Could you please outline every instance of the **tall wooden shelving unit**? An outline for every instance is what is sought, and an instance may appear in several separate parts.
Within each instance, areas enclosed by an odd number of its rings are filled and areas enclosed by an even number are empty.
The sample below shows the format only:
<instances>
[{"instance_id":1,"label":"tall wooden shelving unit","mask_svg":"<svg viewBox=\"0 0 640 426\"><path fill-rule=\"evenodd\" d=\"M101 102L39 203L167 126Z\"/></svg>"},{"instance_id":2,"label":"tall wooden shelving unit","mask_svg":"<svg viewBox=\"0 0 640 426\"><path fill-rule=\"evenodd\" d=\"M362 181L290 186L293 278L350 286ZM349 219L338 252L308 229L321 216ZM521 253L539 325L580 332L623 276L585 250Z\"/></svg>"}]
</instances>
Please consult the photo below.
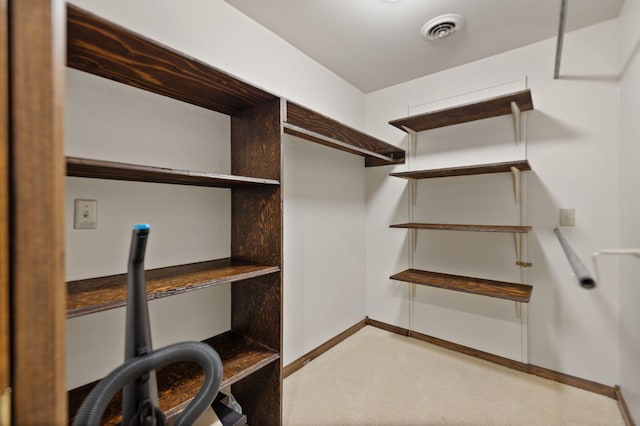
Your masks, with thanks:
<instances>
[{"instance_id":1,"label":"tall wooden shelving unit","mask_svg":"<svg viewBox=\"0 0 640 426\"><path fill-rule=\"evenodd\" d=\"M252 425L276 425L281 423L282 365L282 189L282 141L284 133L365 157L365 166L403 163L405 151L318 113L246 83L215 68L72 5L66 4L66 66L231 116L231 175L64 156L62 152L62 120L65 25L64 2L59 0L28 0L12 3L13 53L11 60L16 77L12 85L12 149L13 211L30 211L11 221L11 231L15 242L11 249L13 267L12 334L14 409L14 424L62 424L73 416L94 383L65 392L64 365L64 320L125 305L126 275L114 275L64 283L63 262L63 176L223 188L231 190L231 257L147 271L149 301L225 283L231 283L231 330L204 341L219 351L224 367L222 386L230 386ZM178 414L198 388L202 379L199 369L188 362L169 366L157 372L161 407L168 415ZM117 396L105 415L105 424L116 424L120 416L120 402Z\"/></svg>"},{"instance_id":2,"label":"tall wooden shelving unit","mask_svg":"<svg viewBox=\"0 0 640 426\"><path fill-rule=\"evenodd\" d=\"M281 173L281 103L279 98L232 77L206 64L175 51L74 6L67 5L67 66L125 84L229 115L231 119L231 175L225 175L70 157L66 159L67 176L227 188L231 188L231 257L148 271L148 299L164 297L225 283L232 283L232 330L205 341L218 351L223 361L224 371L223 386L233 385L233 391L253 424L279 424L281 419L282 279L282 203L280 183ZM126 275L117 275L67 283L67 318L123 306L126 296ZM158 370L160 406L169 416L179 412L194 395L202 380L201 371L188 363L181 363ZM73 417L79 405L94 384L89 384L69 392L69 418ZM116 424L120 419L120 401L116 397L105 417L106 424Z\"/></svg>"}]
</instances>

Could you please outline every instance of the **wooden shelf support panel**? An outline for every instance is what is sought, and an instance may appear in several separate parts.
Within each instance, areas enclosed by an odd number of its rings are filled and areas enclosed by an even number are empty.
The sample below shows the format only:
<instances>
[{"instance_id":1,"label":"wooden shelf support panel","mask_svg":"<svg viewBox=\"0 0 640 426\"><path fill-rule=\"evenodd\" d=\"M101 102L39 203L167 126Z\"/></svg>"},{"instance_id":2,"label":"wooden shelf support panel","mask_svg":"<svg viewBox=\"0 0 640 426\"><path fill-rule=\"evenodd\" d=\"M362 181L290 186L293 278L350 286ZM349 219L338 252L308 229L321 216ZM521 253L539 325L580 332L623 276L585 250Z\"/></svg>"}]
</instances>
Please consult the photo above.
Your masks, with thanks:
<instances>
[{"instance_id":1,"label":"wooden shelf support panel","mask_svg":"<svg viewBox=\"0 0 640 426\"><path fill-rule=\"evenodd\" d=\"M281 268L274 266L268 266L243 261L231 258L223 259L156 269L146 271L147 289L147 299L152 300L222 284L249 279L278 272ZM79 316L119 307L126 305L127 280L127 274L120 274L111 276L73 281L67 283L67 318Z\"/></svg>"},{"instance_id":2,"label":"wooden shelf support panel","mask_svg":"<svg viewBox=\"0 0 640 426\"><path fill-rule=\"evenodd\" d=\"M456 291L475 294L526 303L529 302L532 289L530 285L498 281L426 271L414 269L409 269L402 272L392 275L390 279Z\"/></svg>"},{"instance_id":3,"label":"wooden shelf support panel","mask_svg":"<svg viewBox=\"0 0 640 426\"><path fill-rule=\"evenodd\" d=\"M457 167L434 169L412 171L404 172L390 173L391 176L408 179L423 179L460 176L475 175L497 173L503 173L512 172L512 168L516 168L520 171L528 171L532 168L526 159L518 161L495 163Z\"/></svg>"},{"instance_id":4,"label":"wooden shelf support panel","mask_svg":"<svg viewBox=\"0 0 640 426\"><path fill-rule=\"evenodd\" d=\"M453 107L438 110L391 121L388 123L405 132L410 131L416 132L458 124L505 115L513 114L512 102L516 104L520 112L534 109L530 89L521 91L480 101Z\"/></svg>"},{"instance_id":5,"label":"wooden shelf support panel","mask_svg":"<svg viewBox=\"0 0 640 426\"><path fill-rule=\"evenodd\" d=\"M396 146L390 144L359 131L318 113L289 101L285 103L284 131L289 134L327 146L347 152L365 157L365 166L373 166L393 164L403 164L405 160L405 151Z\"/></svg>"},{"instance_id":6,"label":"wooden shelf support panel","mask_svg":"<svg viewBox=\"0 0 640 426\"><path fill-rule=\"evenodd\" d=\"M134 181L209 187L232 188L244 186L263 185L280 185L277 180L250 177L216 174L205 172L193 171L125 163L72 157L66 157L67 176L127 181Z\"/></svg>"},{"instance_id":7,"label":"wooden shelf support panel","mask_svg":"<svg viewBox=\"0 0 640 426\"><path fill-rule=\"evenodd\" d=\"M223 388L238 382L274 362L279 361L279 356L276 352L249 339L230 331L203 341L218 352L223 362L223 379L220 387ZM176 415L186 407L202 385L204 378L201 368L194 363L188 362L180 362L157 370L158 393L160 407L167 417ZM84 399L98 382L93 382L68 392L69 420L72 421ZM105 413L102 424L111 425L117 425L121 420L121 391L114 398Z\"/></svg>"},{"instance_id":8,"label":"wooden shelf support panel","mask_svg":"<svg viewBox=\"0 0 640 426\"><path fill-rule=\"evenodd\" d=\"M86 11L71 4L67 4L67 65L72 68L195 105L229 115L264 102L278 99L277 97L229 75L203 62L179 52Z\"/></svg>"},{"instance_id":9,"label":"wooden shelf support panel","mask_svg":"<svg viewBox=\"0 0 640 426\"><path fill-rule=\"evenodd\" d=\"M519 234L529 232L532 228L529 226L516 226L494 225L478 225L456 224L417 223L405 223L399 224L390 225L391 228L416 229L435 230L467 231L484 232L518 233Z\"/></svg>"}]
</instances>

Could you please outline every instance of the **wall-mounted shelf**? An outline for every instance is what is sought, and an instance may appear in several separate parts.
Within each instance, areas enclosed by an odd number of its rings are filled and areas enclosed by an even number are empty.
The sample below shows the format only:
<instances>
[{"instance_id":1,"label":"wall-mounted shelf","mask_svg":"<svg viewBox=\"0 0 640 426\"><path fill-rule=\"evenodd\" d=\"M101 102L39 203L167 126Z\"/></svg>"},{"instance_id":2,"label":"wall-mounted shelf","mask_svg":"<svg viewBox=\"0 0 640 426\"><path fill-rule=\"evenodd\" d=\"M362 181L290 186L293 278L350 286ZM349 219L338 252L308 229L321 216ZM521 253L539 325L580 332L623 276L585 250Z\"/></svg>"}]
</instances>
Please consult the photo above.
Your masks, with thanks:
<instances>
[{"instance_id":1,"label":"wall-mounted shelf","mask_svg":"<svg viewBox=\"0 0 640 426\"><path fill-rule=\"evenodd\" d=\"M533 229L529 226L515 226L493 225L479 225L457 224L447 224L425 223L405 223L403 224L398 224L390 225L391 228L416 229L435 230L469 231L480 232L518 233L526 233Z\"/></svg>"},{"instance_id":2,"label":"wall-mounted shelf","mask_svg":"<svg viewBox=\"0 0 640 426\"><path fill-rule=\"evenodd\" d=\"M223 375L221 388L231 385L266 366L279 360L278 353L249 339L232 332L227 332L204 341L218 352L223 362ZM179 413L195 395L203 381L202 371L196 364L184 362L165 367L157 371L158 392L160 407L168 417ZM69 410L69 417L71 422L82 402L97 382L93 382L68 392ZM121 391L114 398L105 413L102 424L111 425L117 425L121 420Z\"/></svg>"},{"instance_id":3,"label":"wall-mounted shelf","mask_svg":"<svg viewBox=\"0 0 640 426\"><path fill-rule=\"evenodd\" d=\"M391 276L390 279L456 291L481 295L519 302L528 303L531 296L532 286L528 285L455 275L426 271L415 269L409 269Z\"/></svg>"},{"instance_id":4,"label":"wall-mounted shelf","mask_svg":"<svg viewBox=\"0 0 640 426\"><path fill-rule=\"evenodd\" d=\"M278 97L229 75L203 62L154 41L70 4L67 4L67 66L148 91L229 115L234 114L265 102L277 100Z\"/></svg>"},{"instance_id":5,"label":"wall-mounted shelf","mask_svg":"<svg viewBox=\"0 0 640 426\"><path fill-rule=\"evenodd\" d=\"M352 128L323 115L289 101L285 102L284 131L289 134L347 152L365 157L365 167L393 164L403 164L405 160L405 151L397 147Z\"/></svg>"},{"instance_id":6,"label":"wall-mounted shelf","mask_svg":"<svg viewBox=\"0 0 640 426\"><path fill-rule=\"evenodd\" d=\"M235 259L222 259L156 269L146 271L147 289L147 299L152 300L222 284L244 280L278 272L281 268L274 266L266 266ZM119 307L126 305L127 282L127 274L120 274L111 276L72 281L67 283L67 318L70 318Z\"/></svg>"},{"instance_id":7,"label":"wall-mounted shelf","mask_svg":"<svg viewBox=\"0 0 640 426\"><path fill-rule=\"evenodd\" d=\"M391 176L408 179L423 179L447 177L486 174L512 172L512 167L522 171L528 171L532 168L527 160L521 161L505 162L466 166L446 168L422 170L404 172L390 173Z\"/></svg>"},{"instance_id":8,"label":"wall-mounted shelf","mask_svg":"<svg viewBox=\"0 0 640 426\"><path fill-rule=\"evenodd\" d=\"M205 172L194 171L142 165L72 157L66 157L67 176L127 181L135 181L182 185L228 188L257 185L280 185L276 180L239 176L216 174Z\"/></svg>"},{"instance_id":9,"label":"wall-mounted shelf","mask_svg":"<svg viewBox=\"0 0 640 426\"><path fill-rule=\"evenodd\" d=\"M443 109L391 121L388 123L404 131L417 132L494 117L505 115L514 114L514 117L522 111L533 110L533 104L530 91L529 89L468 104ZM517 106L517 111L512 107L512 103Z\"/></svg>"}]
</instances>

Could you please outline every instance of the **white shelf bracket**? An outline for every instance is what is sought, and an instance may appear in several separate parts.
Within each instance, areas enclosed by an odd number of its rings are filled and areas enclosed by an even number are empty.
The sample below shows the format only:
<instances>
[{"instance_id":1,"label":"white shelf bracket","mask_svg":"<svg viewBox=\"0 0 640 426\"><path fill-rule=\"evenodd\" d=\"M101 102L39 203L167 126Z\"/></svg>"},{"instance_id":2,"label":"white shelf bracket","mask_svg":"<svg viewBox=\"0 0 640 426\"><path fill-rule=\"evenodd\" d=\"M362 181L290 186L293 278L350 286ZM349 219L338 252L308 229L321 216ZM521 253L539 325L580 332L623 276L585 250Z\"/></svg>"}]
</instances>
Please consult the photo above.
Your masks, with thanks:
<instances>
[{"instance_id":1,"label":"white shelf bracket","mask_svg":"<svg viewBox=\"0 0 640 426\"><path fill-rule=\"evenodd\" d=\"M513 175L514 192L515 202L516 204L520 204L521 194L521 178L520 173L521 173L519 169L515 167L511 167L512 177Z\"/></svg>"},{"instance_id":2,"label":"white shelf bracket","mask_svg":"<svg viewBox=\"0 0 640 426\"><path fill-rule=\"evenodd\" d=\"M510 104L513 118L513 122L515 139L515 144L519 144L521 140L521 111L517 103L512 101Z\"/></svg>"},{"instance_id":3,"label":"white shelf bracket","mask_svg":"<svg viewBox=\"0 0 640 426\"><path fill-rule=\"evenodd\" d=\"M515 310L516 318L519 320L523 319L522 318L522 304L519 302L514 302L515 304Z\"/></svg>"}]
</instances>

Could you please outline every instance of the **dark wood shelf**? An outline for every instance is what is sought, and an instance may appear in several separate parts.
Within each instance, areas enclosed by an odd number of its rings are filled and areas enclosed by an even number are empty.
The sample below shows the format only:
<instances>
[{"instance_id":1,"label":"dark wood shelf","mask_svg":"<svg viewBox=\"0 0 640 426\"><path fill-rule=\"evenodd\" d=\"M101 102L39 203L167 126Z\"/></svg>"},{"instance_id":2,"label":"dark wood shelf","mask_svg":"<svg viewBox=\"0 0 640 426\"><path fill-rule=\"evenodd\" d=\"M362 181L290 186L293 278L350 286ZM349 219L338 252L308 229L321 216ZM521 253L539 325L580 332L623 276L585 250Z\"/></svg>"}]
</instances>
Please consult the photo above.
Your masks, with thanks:
<instances>
[{"instance_id":1,"label":"dark wood shelf","mask_svg":"<svg viewBox=\"0 0 640 426\"><path fill-rule=\"evenodd\" d=\"M230 331L203 341L218 351L223 363L223 377L221 388L235 383L266 366L279 360L279 355L274 351L252 340ZM203 382L203 375L201 369L197 364L189 362L181 362L157 370L157 377L160 408L169 417L177 414L184 409L197 392ZM69 412L69 423L71 423L80 406L88 394L98 382L93 382L68 392ZM121 421L121 392L117 393L105 413L102 424L115 425Z\"/></svg>"},{"instance_id":2,"label":"dark wood shelf","mask_svg":"<svg viewBox=\"0 0 640 426\"><path fill-rule=\"evenodd\" d=\"M347 152L365 157L365 167L393 164L403 164L405 160L405 150L359 131L323 115L289 101L286 101L286 107L284 119L285 124L284 131L289 134ZM391 161L378 158L365 151L391 157Z\"/></svg>"},{"instance_id":3,"label":"dark wood shelf","mask_svg":"<svg viewBox=\"0 0 640 426\"><path fill-rule=\"evenodd\" d=\"M239 281L273 273L280 271L280 267L262 265L231 258L222 259L150 270L146 271L147 299L152 300L231 282ZM109 276L67 282L67 318L79 316L119 307L126 305L127 282L127 273Z\"/></svg>"},{"instance_id":4,"label":"dark wood shelf","mask_svg":"<svg viewBox=\"0 0 640 426\"><path fill-rule=\"evenodd\" d=\"M414 269L409 269L391 276L390 279L456 291L481 295L520 302L528 303L531 296L532 286L523 284L498 281L439 273Z\"/></svg>"},{"instance_id":5,"label":"dark wood shelf","mask_svg":"<svg viewBox=\"0 0 640 426\"><path fill-rule=\"evenodd\" d=\"M410 130L416 132L474 121L494 117L511 114L512 113L511 102L515 102L521 111L533 110L533 104L530 89L529 89L481 101L443 109L391 121L388 123L404 131Z\"/></svg>"},{"instance_id":6,"label":"dark wood shelf","mask_svg":"<svg viewBox=\"0 0 640 426\"><path fill-rule=\"evenodd\" d=\"M435 230L469 231L482 232L520 233L527 233L533 228L530 226L515 226L493 225L479 225L457 224L447 224L425 223L405 223L403 224L398 224L390 225L391 228L416 229Z\"/></svg>"},{"instance_id":7,"label":"dark wood shelf","mask_svg":"<svg viewBox=\"0 0 640 426\"><path fill-rule=\"evenodd\" d=\"M225 73L203 62L188 56L86 11L74 5L67 4L67 66L148 91L229 115L268 101L277 100L277 97Z\"/></svg>"},{"instance_id":8,"label":"dark wood shelf","mask_svg":"<svg viewBox=\"0 0 640 426\"><path fill-rule=\"evenodd\" d=\"M175 169L126 163L71 157L66 157L67 176L114 180L149 182L158 183L210 187L231 188L258 185L279 185L278 181L269 179L217 174L196 171Z\"/></svg>"},{"instance_id":9,"label":"dark wood shelf","mask_svg":"<svg viewBox=\"0 0 640 426\"><path fill-rule=\"evenodd\" d=\"M527 160L467 166L446 168L424 170L390 173L390 176L409 179L422 179L448 177L485 174L511 172L511 168L514 167L521 171L530 171L531 167Z\"/></svg>"}]
</instances>

